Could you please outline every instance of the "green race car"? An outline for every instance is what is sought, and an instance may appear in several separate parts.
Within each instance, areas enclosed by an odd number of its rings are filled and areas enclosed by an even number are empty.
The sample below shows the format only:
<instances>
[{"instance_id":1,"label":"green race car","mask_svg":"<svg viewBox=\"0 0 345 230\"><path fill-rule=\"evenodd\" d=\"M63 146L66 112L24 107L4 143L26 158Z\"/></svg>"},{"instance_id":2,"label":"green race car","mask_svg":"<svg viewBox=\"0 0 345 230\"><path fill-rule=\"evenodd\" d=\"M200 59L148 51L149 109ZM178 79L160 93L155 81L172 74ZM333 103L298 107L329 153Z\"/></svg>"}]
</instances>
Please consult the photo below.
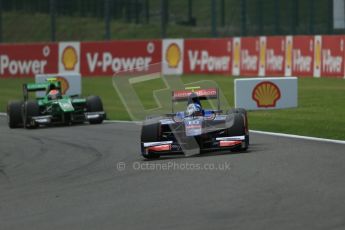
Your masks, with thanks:
<instances>
[{"instance_id":1,"label":"green race car","mask_svg":"<svg viewBox=\"0 0 345 230\"><path fill-rule=\"evenodd\" d=\"M41 125L53 125L60 124L64 125L79 124L86 122L93 124L101 124L106 117L101 100L98 96L90 96L86 98L81 98L77 96L72 96L62 95L61 90L61 83L55 79L48 79L47 82L41 83L28 83L23 85L23 89L24 101L13 101L8 103L7 110L8 123L10 128L18 128L22 127L29 128L36 128ZM34 100L29 100L29 92L36 92L39 91L44 91L45 93L43 97L38 97Z\"/></svg>"}]
</instances>

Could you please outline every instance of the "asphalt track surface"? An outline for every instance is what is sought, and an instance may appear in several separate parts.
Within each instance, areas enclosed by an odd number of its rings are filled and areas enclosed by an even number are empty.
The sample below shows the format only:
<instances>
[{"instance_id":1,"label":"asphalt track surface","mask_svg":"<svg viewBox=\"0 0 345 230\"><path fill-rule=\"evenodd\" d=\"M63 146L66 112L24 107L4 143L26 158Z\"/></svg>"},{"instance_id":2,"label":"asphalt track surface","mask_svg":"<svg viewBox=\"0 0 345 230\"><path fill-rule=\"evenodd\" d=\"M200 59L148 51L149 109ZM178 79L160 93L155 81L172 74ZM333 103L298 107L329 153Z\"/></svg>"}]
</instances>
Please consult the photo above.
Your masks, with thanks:
<instances>
[{"instance_id":1,"label":"asphalt track surface","mask_svg":"<svg viewBox=\"0 0 345 230\"><path fill-rule=\"evenodd\" d=\"M345 229L345 145L255 134L251 135L250 152L238 154L210 154L198 157L188 157L168 158L152 161L144 161L139 154L139 126L134 124L116 123L97 125L86 125L71 127L43 128L35 130L8 129L5 118L0 118L0 229L170 229ZM208 166L208 170L187 170L187 164L202 168ZM210 164L220 167L226 163L231 169L225 167L211 170ZM121 171L117 169L118 162L123 162L126 168ZM163 164L171 168L163 169Z\"/></svg>"}]
</instances>

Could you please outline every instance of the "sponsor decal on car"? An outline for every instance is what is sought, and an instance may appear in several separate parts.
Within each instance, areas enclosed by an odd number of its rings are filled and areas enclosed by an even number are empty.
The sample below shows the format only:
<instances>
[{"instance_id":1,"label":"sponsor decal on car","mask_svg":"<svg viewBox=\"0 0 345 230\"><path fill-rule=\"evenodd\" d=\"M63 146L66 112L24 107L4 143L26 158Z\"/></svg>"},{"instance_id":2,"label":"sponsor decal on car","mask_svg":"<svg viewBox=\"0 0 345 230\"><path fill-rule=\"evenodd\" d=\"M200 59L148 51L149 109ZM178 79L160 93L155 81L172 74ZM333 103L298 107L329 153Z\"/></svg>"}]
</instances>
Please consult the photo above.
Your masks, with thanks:
<instances>
[{"instance_id":1,"label":"sponsor decal on car","mask_svg":"<svg viewBox=\"0 0 345 230\"><path fill-rule=\"evenodd\" d=\"M192 136L201 135L202 131L202 120L198 119L194 119L192 120L185 120L185 128L186 136Z\"/></svg>"},{"instance_id":2,"label":"sponsor decal on car","mask_svg":"<svg viewBox=\"0 0 345 230\"><path fill-rule=\"evenodd\" d=\"M192 90L179 90L173 91L173 100L182 100L187 99L189 95L193 92L198 96L201 97L208 97L212 98L217 97L217 89L215 88L208 88L210 89L206 89Z\"/></svg>"}]
</instances>

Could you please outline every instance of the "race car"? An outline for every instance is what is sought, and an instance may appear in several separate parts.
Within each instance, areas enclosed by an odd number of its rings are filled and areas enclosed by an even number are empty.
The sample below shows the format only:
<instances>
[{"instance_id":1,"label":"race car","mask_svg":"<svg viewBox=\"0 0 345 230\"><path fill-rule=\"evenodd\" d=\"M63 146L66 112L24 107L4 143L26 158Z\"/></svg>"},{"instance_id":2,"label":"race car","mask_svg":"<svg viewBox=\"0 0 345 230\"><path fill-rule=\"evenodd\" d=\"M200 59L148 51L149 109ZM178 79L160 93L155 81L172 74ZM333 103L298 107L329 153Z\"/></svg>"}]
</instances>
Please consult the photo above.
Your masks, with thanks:
<instances>
[{"instance_id":1,"label":"race car","mask_svg":"<svg viewBox=\"0 0 345 230\"><path fill-rule=\"evenodd\" d=\"M230 151L246 151L249 145L249 137L247 113L245 109L237 108L231 109L224 113L220 108L220 104L219 93L217 88L200 89L199 87L189 87L184 90L172 91L172 113L157 117L149 117L143 123L141 131L141 153L144 158L150 159L154 159L164 155L172 155L179 154L192 155L204 152L225 150ZM201 100L217 99L217 110L202 108ZM174 112L174 103L183 101L187 101L187 107L185 111Z\"/></svg>"},{"instance_id":2,"label":"race car","mask_svg":"<svg viewBox=\"0 0 345 230\"><path fill-rule=\"evenodd\" d=\"M36 128L42 125L55 125L60 124L65 125L78 124L83 123L88 121L91 124L101 124L106 117L106 114L103 110L102 100L97 96L90 96L86 98L81 98L77 96L72 96L62 95L61 90L61 83L54 78L49 78L45 83L28 83L23 85L23 89L24 101L13 101L8 103L7 110L8 124L10 128L18 128L22 127L27 128ZM43 97L38 97L34 100L29 99L29 92L45 91L45 92Z\"/></svg>"}]
</instances>

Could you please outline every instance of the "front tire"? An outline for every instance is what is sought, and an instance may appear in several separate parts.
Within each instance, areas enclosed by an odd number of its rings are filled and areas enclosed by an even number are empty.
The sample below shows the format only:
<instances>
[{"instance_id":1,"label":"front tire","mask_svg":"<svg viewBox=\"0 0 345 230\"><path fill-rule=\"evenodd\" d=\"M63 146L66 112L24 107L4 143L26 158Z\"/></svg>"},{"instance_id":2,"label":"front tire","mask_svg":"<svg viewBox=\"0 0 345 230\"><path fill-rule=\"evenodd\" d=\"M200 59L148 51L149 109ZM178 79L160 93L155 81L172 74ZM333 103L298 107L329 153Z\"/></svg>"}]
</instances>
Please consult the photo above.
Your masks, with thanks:
<instances>
[{"instance_id":1,"label":"front tire","mask_svg":"<svg viewBox=\"0 0 345 230\"><path fill-rule=\"evenodd\" d=\"M7 115L9 128L13 129L14 128L19 128L23 127L23 122L21 113L22 111L23 102L21 101L12 101L14 102L9 102L7 106Z\"/></svg>"},{"instance_id":2,"label":"front tire","mask_svg":"<svg viewBox=\"0 0 345 230\"><path fill-rule=\"evenodd\" d=\"M23 117L23 121L24 127L29 129L32 128L37 128L38 126L37 124L32 121L32 117L38 116L40 115L40 111L38 103L35 101L25 101L23 107L22 115Z\"/></svg>"},{"instance_id":3,"label":"front tire","mask_svg":"<svg viewBox=\"0 0 345 230\"><path fill-rule=\"evenodd\" d=\"M244 146L239 146L234 148L233 151L245 151L248 149L249 145L249 136L247 120L247 114L246 110L242 109L233 109L228 112L228 115L233 115L234 117L234 122L232 126L228 128L227 129L227 135L230 136L245 136Z\"/></svg>"},{"instance_id":4,"label":"front tire","mask_svg":"<svg viewBox=\"0 0 345 230\"><path fill-rule=\"evenodd\" d=\"M152 153L146 152L144 147L143 144L145 142L152 142L159 141L160 139L160 123L156 121L152 122L154 123L144 123L142 127L141 134L141 152L143 157L147 159L157 159L161 156L157 153Z\"/></svg>"},{"instance_id":5,"label":"front tire","mask_svg":"<svg viewBox=\"0 0 345 230\"><path fill-rule=\"evenodd\" d=\"M101 98L97 96L88 96L86 100L87 112L103 112L103 104ZM98 117L100 118L90 119L89 122L91 124L100 124L102 123L104 119L103 117Z\"/></svg>"}]
</instances>

